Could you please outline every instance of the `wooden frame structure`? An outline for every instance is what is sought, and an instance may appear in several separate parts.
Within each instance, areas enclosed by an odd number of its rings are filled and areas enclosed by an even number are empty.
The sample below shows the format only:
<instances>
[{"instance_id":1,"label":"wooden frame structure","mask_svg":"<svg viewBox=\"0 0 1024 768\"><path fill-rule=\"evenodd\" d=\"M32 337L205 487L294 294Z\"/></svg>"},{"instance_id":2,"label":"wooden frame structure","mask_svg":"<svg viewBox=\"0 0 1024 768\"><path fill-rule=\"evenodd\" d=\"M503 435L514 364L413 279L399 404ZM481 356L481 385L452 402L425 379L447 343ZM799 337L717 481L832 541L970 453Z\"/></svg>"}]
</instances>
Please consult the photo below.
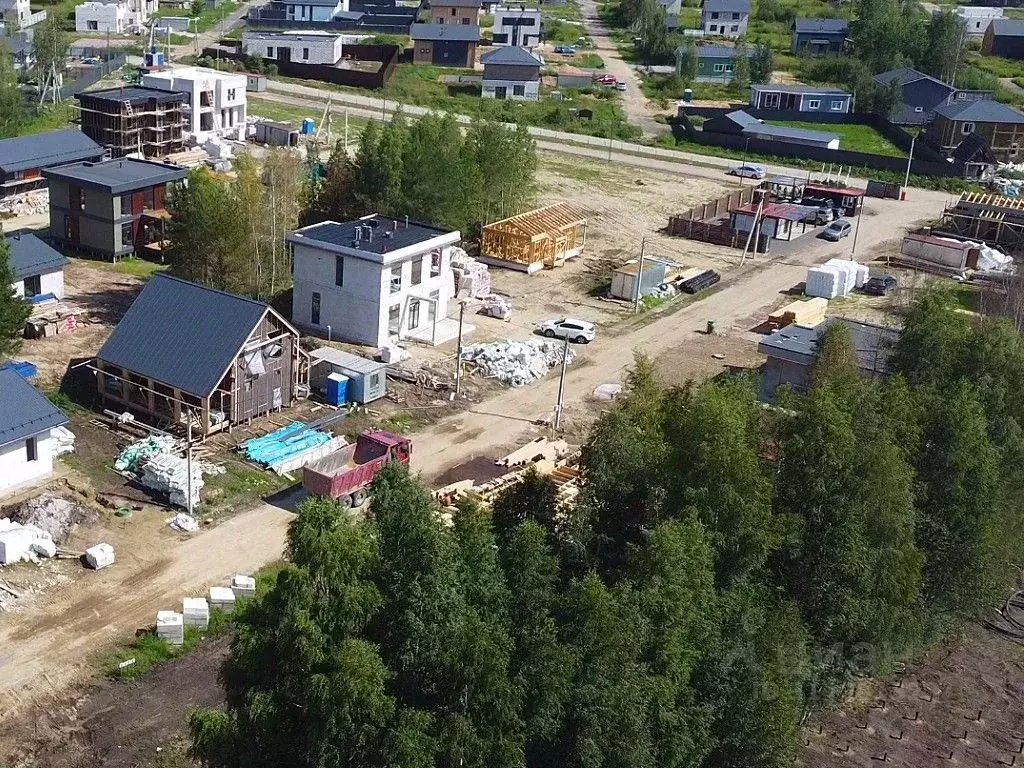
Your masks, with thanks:
<instances>
[{"instance_id":1,"label":"wooden frame structure","mask_svg":"<svg viewBox=\"0 0 1024 768\"><path fill-rule=\"evenodd\" d=\"M971 192L962 194L955 204L945 209L940 229L942 233L982 241L990 245L997 245L1017 254L1024 253L1024 200L985 193Z\"/></svg>"},{"instance_id":2,"label":"wooden frame structure","mask_svg":"<svg viewBox=\"0 0 1024 768\"><path fill-rule=\"evenodd\" d=\"M564 201L483 226L480 259L486 263L513 268L532 273L544 268L553 268L580 254L585 246L587 219L574 207Z\"/></svg>"}]
</instances>

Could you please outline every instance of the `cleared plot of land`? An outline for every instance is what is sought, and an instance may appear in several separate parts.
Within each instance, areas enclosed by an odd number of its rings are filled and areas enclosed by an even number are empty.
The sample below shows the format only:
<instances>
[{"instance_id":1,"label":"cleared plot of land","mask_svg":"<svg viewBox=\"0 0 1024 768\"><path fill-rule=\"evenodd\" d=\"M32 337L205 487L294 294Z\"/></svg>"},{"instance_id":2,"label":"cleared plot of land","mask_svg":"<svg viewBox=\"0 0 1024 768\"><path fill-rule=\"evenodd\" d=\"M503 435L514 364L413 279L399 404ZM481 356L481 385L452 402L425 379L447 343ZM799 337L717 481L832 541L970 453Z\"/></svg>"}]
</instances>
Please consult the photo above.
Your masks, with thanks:
<instances>
[{"instance_id":1,"label":"cleared plot of land","mask_svg":"<svg viewBox=\"0 0 1024 768\"><path fill-rule=\"evenodd\" d=\"M840 136L840 149L899 157L908 157L905 153L871 126L852 124L848 125L838 124L828 124L800 121L773 121L766 121L774 125L805 129L837 134Z\"/></svg>"}]
</instances>

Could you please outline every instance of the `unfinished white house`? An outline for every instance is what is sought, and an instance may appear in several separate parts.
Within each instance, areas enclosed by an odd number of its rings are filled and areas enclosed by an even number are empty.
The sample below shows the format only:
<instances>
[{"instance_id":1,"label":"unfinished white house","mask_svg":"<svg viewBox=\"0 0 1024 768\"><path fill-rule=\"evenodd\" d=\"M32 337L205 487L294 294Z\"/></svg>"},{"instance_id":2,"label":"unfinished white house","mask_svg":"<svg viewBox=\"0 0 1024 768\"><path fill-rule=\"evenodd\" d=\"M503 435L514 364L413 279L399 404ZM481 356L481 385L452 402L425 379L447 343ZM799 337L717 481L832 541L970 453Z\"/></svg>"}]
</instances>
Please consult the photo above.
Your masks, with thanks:
<instances>
[{"instance_id":1,"label":"unfinished white house","mask_svg":"<svg viewBox=\"0 0 1024 768\"><path fill-rule=\"evenodd\" d=\"M31 9L29 0L0 0L0 19L3 23L5 31L9 34L17 30L23 30L41 22L47 18L47 11L43 10L33 13Z\"/></svg>"},{"instance_id":2,"label":"unfinished white house","mask_svg":"<svg viewBox=\"0 0 1024 768\"><path fill-rule=\"evenodd\" d=\"M334 65L341 59L345 36L326 32L280 32L248 30L242 36L242 46L246 55L260 57L270 61L288 61L309 64Z\"/></svg>"},{"instance_id":3,"label":"unfinished white house","mask_svg":"<svg viewBox=\"0 0 1024 768\"><path fill-rule=\"evenodd\" d=\"M180 92L188 95L185 108L186 130L198 145L216 136L240 141L245 141L247 107L246 90L247 79L245 73L229 73L201 67L176 67L146 74L142 78L141 86L172 92Z\"/></svg>"},{"instance_id":4,"label":"unfinished white house","mask_svg":"<svg viewBox=\"0 0 1024 768\"><path fill-rule=\"evenodd\" d=\"M68 418L26 380L13 369L0 369L0 492L43 479L52 472L57 441L53 437L53 431L68 423Z\"/></svg>"},{"instance_id":5,"label":"unfinished white house","mask_svg":"<svg viewBox=\"0 0 1024 768\"><path fill-rule=\"evenodd\" d=\"M9 249L11 267L14 272L15 280L13 285L16 295L35 302L50 298L62 299L64 295L64 269L68 262L67 258L33 234L15 234L6 238Z\"/></svg>"},{"instance_id":6,"label":"unfinished white house","mask_svg":"<svg viewBox=\"0 0 1024 768\"><path fill-rule=\"evenodd\" d=\"M98 31L102 32L121 33L140 28L146 25L158 6L157 0L122 0L118 2L100 2L95 0L75 6L75 31L80 32Z\"/></svg>"},{"instance_id":7,"label":"unfinished white house","mask_svg":"<svg viewBox=\"0 0 1024 768\"><path fill-rule=\"evenodd\" d=\"M453 299L454 283L451 261L452 251L461 241L460 232L378 215L371 215L344 223L327 221L297 230L288 237L293 246L294 280L292 319L297 326L317 335L378 347L388 346L389 342L411 339L437 345L456 337L457 323L447 318L449 300Z\"/></svg>"},{"instance_id":8,"label":"unfinished white house","mask_svg":"<svg viewBox=\"0 0 1024 768\"><path fill-rule=\"evenodd\" d=\"M500 6L494 10L494 21L492 31L493 44L498 47L503 45L524 47L531 50L539 44L541 33L541 11L537 8L528 8L524 6Z\"/></svg>"}]
</instances>

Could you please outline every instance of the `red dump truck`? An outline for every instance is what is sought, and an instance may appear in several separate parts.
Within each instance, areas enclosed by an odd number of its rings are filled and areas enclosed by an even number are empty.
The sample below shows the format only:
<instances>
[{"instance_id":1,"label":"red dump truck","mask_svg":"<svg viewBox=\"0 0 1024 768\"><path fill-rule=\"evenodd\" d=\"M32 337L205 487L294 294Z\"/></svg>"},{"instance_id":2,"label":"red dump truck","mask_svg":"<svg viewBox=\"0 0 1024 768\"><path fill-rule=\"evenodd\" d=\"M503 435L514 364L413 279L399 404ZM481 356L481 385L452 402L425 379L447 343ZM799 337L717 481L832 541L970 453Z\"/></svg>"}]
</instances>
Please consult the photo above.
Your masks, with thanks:
<instances>
[{"instance_id":1,"label":"red dump truck","mask_svg":"<svg viewBox=\"0 0 1024 768\"><path fill-rule=\"evenodd\" d=\"M367 430L360 434L357 441L304 467L303 472L303 487L310 495L327 496L337 499L346 507L358 507L364 503L367 495L366 490L383 467L392 460L408 465L411 452L411 441L405 437L380 430Z\"/></svg>"}]
</instances>

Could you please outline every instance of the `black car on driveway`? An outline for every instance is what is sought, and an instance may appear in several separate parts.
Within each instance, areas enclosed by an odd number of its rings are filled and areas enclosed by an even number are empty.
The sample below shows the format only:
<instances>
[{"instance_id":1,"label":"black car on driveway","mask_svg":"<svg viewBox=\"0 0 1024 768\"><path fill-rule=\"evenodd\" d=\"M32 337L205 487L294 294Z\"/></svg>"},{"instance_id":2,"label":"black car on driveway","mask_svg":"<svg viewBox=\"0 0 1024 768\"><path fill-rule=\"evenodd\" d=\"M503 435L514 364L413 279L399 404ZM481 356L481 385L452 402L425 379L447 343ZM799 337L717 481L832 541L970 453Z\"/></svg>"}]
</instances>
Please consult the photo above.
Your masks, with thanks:
<instances>
[{"instance_id":1,"label":"black car on driveway","mask_svg":"<svg viewBox=\"0 0 1024 768\"><path fill-rule=\"evenodd\" d=\"M881 275L869 278L864 284L862 289L864 293L877 296L883 296L887 295L896 289L898 285L896 278L890 275Z\"/></svg>"}]
</instances>

